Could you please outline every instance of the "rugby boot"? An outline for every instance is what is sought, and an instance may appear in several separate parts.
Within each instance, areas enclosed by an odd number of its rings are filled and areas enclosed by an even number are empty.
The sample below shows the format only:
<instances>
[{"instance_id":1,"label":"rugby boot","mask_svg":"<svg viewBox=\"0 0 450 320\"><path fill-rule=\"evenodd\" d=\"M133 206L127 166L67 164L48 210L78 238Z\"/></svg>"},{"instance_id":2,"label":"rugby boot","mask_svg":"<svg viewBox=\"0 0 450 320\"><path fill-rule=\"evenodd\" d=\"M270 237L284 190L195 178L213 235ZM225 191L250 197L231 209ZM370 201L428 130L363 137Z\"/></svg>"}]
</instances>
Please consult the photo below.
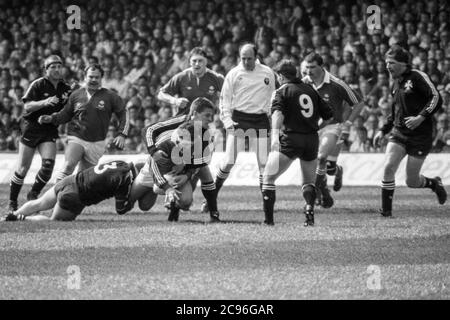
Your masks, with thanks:
<instances>
[{"instance_id":1,"label":"rugby boot","mask_svg":"<svg viewBox=\"0 0 450 320\"><path fill-rule=\"evenodd\" d=\"M334 203L334 201L327 186L326 186L321 189L322 197L321 205L322 207L327 209L332 207Z\"/></svg>"},{"instance_id":2,"label":"rugby boot","mask_svg":"<svg viewBox=\"0 0 450 320\"><path fill-rule=\"evenodd\" d=\"M310 205L306 205L304 210L305 218L304 226L306 227L310 226L314 226L314 210L312 206Z\"/></svg>"},{"instance_id":3,"label":"rugby boot","mask_svg":"<svg viewBox=\"0 0 450 320\"><path fill-rule=\"evenodd\" d=\"M446 202L447 198L447 193L442 183L442 182L441 178L437 176L437 177L433 178L436 180L436 184L434 190L432 190L436 193L438 200L439 204L443 204Z\"/></svg>"}]
</instances>

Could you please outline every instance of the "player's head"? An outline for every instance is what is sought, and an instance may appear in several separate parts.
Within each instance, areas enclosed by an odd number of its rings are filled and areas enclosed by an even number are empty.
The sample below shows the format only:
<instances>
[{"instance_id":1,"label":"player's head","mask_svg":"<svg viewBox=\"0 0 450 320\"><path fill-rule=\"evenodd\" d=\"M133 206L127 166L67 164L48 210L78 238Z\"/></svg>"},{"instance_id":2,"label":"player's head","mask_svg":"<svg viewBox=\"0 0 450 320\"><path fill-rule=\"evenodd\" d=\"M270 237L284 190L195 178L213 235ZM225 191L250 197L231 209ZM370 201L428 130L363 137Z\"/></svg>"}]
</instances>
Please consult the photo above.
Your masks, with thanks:
<instances>
[{"instance_id":1,"label":"player's head","mask_svg":"<svg viewBox=\"0 0 450 320\"><path fill-rule=\"evenodd\" d=\"M324 71L323 68L323 60L320 54L319 54L315 52L311 52L304 58L306 75L314 79L318 78Z\"/></svg>"},{"instance_id":2,"label":"player's head","mask_svg":"<svg viewBox=\"0 0 450 320\"><path fill-rule=\"evenodd\" d=\"M200 97L195 99L192 103L190 108L191 112L191 119L195 122L201 122L201 126L204 128L208 128L209 124L213 122L214 118L215 110L216 110L214 105L208 98Z\"/></svg>"},{"instance_id":3,"label":"player's head","mask_svg":"<svg viewBox=\"0 0 450 320\"><path fill-rule=\"evenodd\" d=\"M389 72L393 78L397 78L401 76L411 65L410 55L408 51L398 45L394 45L386 52L385 59L386 63L386 67Z\"/></svg>"},{"instance_id":4,"label":"player's head","mask_svg":"<svg viewBox=\"0 0 450 320\"><path fill-rule=\"evenodd\" d=\"M279 82L283 83L294 80L297 76L297 70L295 65L292 61L287 59L283 59L275 66L274 71L277 73Z\"/></svg>"},{"instance_id":5,"label":"player's head","mask_svg":"<svg viewBox=\"0 0 450 320\"><path fill-rule=\"evenodd\" d=\"M91 64L85 68L85 81L87 85L88 89L95 90L99 89L101 86L101 80L104 74L104 72L100 64Z\"/></svg>"},{"instance_id":6,"label":"player's head","mask_svg":"<svg viewBox=\"0 0 450 320\"><path fill-rule=\"evenodd\" d=\"M62 59L57 55L51 55L45 59L44 65L45 73L47 77L53 80L60 80L62 77L61 71L62 67Z\"/></svg>"},{"instance_id":7,"label":"player's head","mask_svg":"<svg viewBox=\"0 0 450 320\"><path fill-rule=\"evenodd\" d=\"M239 50L239 57L245 70L250 71L252 71L255 67L255 65L257 57L257 50L254 44L250 43L245 43L247 44L242 45Z\"/></svg>"},{"instance_id":8,"label":"player's head","mask_svg":"<svg viewBox=\"0 0 450 320\"><path fill-rule=\"evenodd\" d=\"M205 50L203 48L199 47L194 47L190 52L190 56L189 61L192 68L194 74L198 77L200 77L204 75L206 71L207 65L207 54Z\"/></svg>"}]
</instances>

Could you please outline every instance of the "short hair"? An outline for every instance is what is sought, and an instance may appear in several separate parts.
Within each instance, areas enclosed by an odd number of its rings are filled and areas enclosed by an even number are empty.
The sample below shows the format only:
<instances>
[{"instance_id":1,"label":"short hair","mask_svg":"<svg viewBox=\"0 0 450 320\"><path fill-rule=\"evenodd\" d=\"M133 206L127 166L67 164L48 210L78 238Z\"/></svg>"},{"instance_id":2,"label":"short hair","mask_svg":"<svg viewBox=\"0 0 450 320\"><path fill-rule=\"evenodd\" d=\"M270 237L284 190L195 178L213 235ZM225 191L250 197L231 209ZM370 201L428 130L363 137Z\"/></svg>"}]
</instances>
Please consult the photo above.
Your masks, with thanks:
<instances>
[{"instance_id":1,"label":"short hair","mask_svg":"<svg viewBox=\"0 0 450 320\"><path fill-rule=\"evenodd\" d=\"M307 63L317 62L317 65L322 66L323 64L323 59L320 54L319 54L315 52L310 52L312 53L307 54L304 59Z\"/></svg>"},{"instance_id":2,"label":"short hair","mask_svg":"<svg viewBox=\"0 0 450 320\"><path fill-rule=\"evenodd\" d=\"M252 48L255 56L256 57L258 56L258 52L255 44L248 42L246 42L244 43L239 46L239 51L238 49L239 55L241 54L241 50L242 50L244 46L248 46Z\"/></svg>"},{"instance_id":3,"label":"short hair","mask_svg":"<svg viewBox=\"0 0 450 320\"><path fill-rule=\"evenodd\" d=\"M99 71L101 75L102 78L104 75L104 71L100 64L96 63L92 64L91 64L86 67L84 71L86 75L89 70L96 71L94 70L99 70Z\"/></svg>"},{"instance_id":4,"label":"short hair","mask_svg":"<svg viewBox=\"0 0 450 320\"><path fill-rule=\"evenodd\" d=\"M206 51L201 47L194 47L190 52L190 54L189 58L190 60L192 56L196 55L200 55L206 58L207 59L208 57Z\"/></svg>"},{"instance_id":5,"label":"short hair","mask_svg":"<svg viewBox=\"0 0 450 320\"><path fill-rule=\"evenodd\" d=\"M292 61L287 59L283 59L275 66L274 71L282 75L290 80L295 79L297 76L297 70L295 65Z\"/></svg>"},{"instance_id":6,"label":"short hair","mask_svg":"<svg viewBox=\"0 0 450 320\"><path fill-rule=\"evenodd\" d=\"M214 111L215 111L215 107L211 100L208 99L203 97L198 97L200 98L197 98L191 103L190 112L192 115L194 111L198 113L200 113L204 111L206 109L211 109Z\"/></svg>"}]
</instances>

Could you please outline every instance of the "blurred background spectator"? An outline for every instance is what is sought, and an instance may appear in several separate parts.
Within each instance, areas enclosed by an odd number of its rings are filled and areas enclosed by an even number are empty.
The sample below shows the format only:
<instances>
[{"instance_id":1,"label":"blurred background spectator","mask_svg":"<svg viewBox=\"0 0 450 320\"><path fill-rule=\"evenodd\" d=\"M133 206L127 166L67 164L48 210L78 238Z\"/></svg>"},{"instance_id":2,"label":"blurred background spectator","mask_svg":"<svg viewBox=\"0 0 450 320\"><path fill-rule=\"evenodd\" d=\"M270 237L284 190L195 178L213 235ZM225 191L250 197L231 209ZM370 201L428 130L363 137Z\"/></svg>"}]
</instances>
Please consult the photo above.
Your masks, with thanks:
<instances>
[{"instance_id":1,"label":"blurred background spectator","mask_svg":"<svg viewBox=\"0 0 450 320\"><path fill-rule=\"evenodd\" d=\"M435 153L448 150L445 139L450 115L450 8L449 0L360 0L346 0L341 2L302 0L232 0L222 1L186 0L181 3L175 0L131 1L82 0L68 1L33 0L9 1L0 0L0 151L16 151L23 105L21 99L29 84L42 74L42 63L49 54L60 54L65 62L64 77L69 83L82 82L84 66L97 60L106 69L102 86L116 91L124 100L130 113L132 131L126 145L126 152L145 152L140 132L143 127L172 116L172 108L156 100L157 91L175 74L189 66L188 53L195 46L202 46L209 55L208 67L225 75L232 68L238 64L238 48L245 40L257 43L260 61L272 67L283 58L290 58L299 64L306 53L314 49L322 55L328 70L346 81L365 98L366 106L355 123L347 146L350 151L379 152L371 143L374 132L385 123L393 102L389 91L390 81L384 64L384 54L392 43L399 43L409 48L414 68L427 72L444 98L444 109L436 115ZM68 30L66 7L73 4L79 5L82 13L81 30ZM381 10L381 29L369 30L366 23L366 7L373 4L379 5ZM222 131L220 119L216 118L213 125ZM112 130L108 135L108 140L118 133ZM223 138L218 135L216 143L223 144ZM119 152L109 145L108 152ZM63 148L64 135L59 144L59 149Z\"/></svg>"}]
</instances>

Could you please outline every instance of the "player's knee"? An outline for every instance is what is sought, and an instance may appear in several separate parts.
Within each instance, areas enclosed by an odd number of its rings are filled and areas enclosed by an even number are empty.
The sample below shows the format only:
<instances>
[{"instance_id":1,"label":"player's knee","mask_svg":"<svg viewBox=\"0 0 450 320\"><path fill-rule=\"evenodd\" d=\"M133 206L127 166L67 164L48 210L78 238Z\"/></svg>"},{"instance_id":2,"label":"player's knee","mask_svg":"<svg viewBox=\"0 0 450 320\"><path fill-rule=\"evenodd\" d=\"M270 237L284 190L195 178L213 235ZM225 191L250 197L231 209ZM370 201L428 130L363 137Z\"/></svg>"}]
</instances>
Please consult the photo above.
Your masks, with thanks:
<instances>
[{"instance_id":1,"label":"player's knee","mask_svg":"<svg viewBox=\"0 0 450 320\"><path fill-rule=\"evenodd\" d=\"M42 170L46 172L51 174L54 168L55 162L55 160L53 159L42 159L42 163L41 166Z\"/></svg>"}]
</instances>

